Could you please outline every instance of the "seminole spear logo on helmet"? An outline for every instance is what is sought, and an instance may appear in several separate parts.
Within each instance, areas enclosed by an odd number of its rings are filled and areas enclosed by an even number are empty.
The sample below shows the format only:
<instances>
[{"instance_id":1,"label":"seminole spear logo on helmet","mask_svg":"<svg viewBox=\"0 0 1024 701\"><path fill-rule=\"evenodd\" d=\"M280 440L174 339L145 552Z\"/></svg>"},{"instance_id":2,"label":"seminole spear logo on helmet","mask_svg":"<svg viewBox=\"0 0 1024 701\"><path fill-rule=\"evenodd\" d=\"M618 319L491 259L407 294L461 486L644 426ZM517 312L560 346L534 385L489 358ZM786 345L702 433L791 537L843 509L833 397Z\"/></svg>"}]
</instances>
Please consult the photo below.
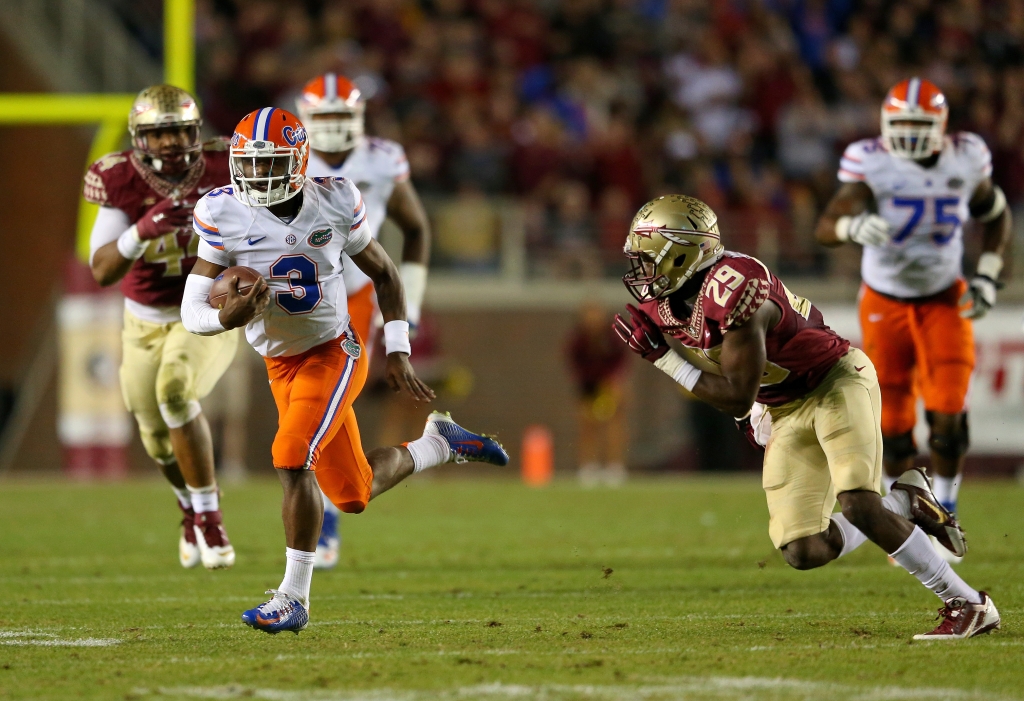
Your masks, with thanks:
<instances>
[{"instance_id":1,"label":"seminole spear logo on helmet","mask_svg":"<svg viewBox=\"0 0 1024 701\"><path fill-rule=\"evenodd\" d=\"M676 291L698 272L712 265L722 257L725 249L721 243L716 214L703 201L684 195L668 195L654 199L643 205L632 221L623 251L630 263L630 272L623 277L623 282L634 297L641 302L664 297Z\"/></svg>"}]
</instances>

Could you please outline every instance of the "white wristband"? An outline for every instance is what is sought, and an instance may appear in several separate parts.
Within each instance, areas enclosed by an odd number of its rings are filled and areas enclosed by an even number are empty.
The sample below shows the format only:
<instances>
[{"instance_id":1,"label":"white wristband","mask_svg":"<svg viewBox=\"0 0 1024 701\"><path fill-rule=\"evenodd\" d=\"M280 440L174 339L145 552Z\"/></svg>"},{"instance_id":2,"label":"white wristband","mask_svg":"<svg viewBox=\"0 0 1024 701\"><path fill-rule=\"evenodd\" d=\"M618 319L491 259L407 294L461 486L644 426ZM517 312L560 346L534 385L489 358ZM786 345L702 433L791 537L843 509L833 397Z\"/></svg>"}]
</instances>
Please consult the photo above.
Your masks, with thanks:
<instances>
[{"instance_id":1,"label":"white wristband","mask_svg":"<svg viewBox=\"0 0 1024 701\"><path fill-rule=\"evenodd\" d=\"M132 260L136 260L142 256L148 246L149 241L140 240L136 226L132 225L117 238L117 248L119 252L125 259Z\"/></svg>"},{"instance_id":2,"label":"white wristband","mask_svg":"<svg viewBox=\"0 0 1024 701\"><path fill-rule=\"evenodd\" d=\"M998 280L999 275L1003 266L1003 260L1001 256L994 252L983 252L979 258L976 270L976 274L988 277L994 281Z\"/></svg>"},{"instance_id":3,"label":"white wristband","mask_svg":"<svg viewBox=\"0 0 1024 701\"><path fill-rule=\"evenodd\" d=\"M199 335L212 335L226 331L219 319L219 310L214 308L210 305L208 297L214 283L214 279L195 274L189 274L186 279L182 302L181 312L182 324L187 331Z\"/></svg>"},{"instance_id":4,"label":"white wristband","mask_svg":"<svg viewBox=\"0 0 1024 701\"><path fill-rule=\"evenodd\" d=\"M849 230L853 218L849 216L841 216L836 222L835 228L836 238L841 242L849 242Z\"/></svg>"},{"instance_id":5,"label":"white wristband","mask_svg":"<svg viewBox=\"0 0 1024 701\"><path fill-rule=\"evenodd\" d=\"M691 364L675 351L670 349L663 357L656 361L654 365L671 377L679 384L689 391L693 390L702 373L700 369Z\"/></svg>"},{"instance_id":6,"label":"white wristband","mask_svg":"<svg viewBox=\"0 0 1024 701\"><path fill-rule=\"evenodd\" d=\"M411 354L411 347L409 339L409 322L401 320L394 320L384 324L384 334L386 354L390 355L391 353L400 352L407 354Z\"/></svg>"},{"instance_id":7,"label":"white wristband","mask_svg":"<svg viewBox=\"0 0 1024 701\"><path fill-rule=\"evenodd\" d=\"M423 263L403 262L400 266L400 274L405 292L408 321L414 326L419 324L427 277L427 268Z\"/></svg>"}]
</instances>

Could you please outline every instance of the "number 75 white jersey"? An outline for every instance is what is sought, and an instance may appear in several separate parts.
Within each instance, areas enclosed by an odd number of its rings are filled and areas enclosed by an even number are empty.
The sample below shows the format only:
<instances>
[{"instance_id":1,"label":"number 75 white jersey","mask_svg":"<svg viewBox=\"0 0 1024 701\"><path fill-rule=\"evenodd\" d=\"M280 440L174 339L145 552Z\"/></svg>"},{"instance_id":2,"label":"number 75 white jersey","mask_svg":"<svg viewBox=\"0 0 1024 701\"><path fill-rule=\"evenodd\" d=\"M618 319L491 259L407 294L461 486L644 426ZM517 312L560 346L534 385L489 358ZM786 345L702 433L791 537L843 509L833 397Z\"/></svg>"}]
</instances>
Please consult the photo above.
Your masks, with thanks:
<instances>
[{"instance_id":1,"label":"number 75 white jersey","mask_svg":"<svg viewBox=\"0 0 1024 701\"><path fill-rule=\"evenodd\" d=\"M969 217L969 202L978 185L992 174L991 155L982 138L966 131L947 136L936 165L926 168L911 160L894 156L887 151L879 138L861 140L848 146L842 157L838 177L841 182L864 182L872 190L880 215L890 223L890 242L884 246L866 246L863 251L861 271L864 282L878 292L902 298L927 296L948 288L962 275L963 227Z\"/></svg>"},{"instance_id":2,"label":"number 75 white jersey","mask_svg":"<svg viewBox=\"0 0 1024 701\"><path fill-rule=\"evenodd\" d=\"M222 187L206 194L194 208L194 228L200 238L199 257L212 263L225 266L249 266L264 276L270 288L271 300L266 312L246 326L247 341L264 357L293 356L341 335L348 325L347 297L342 275L343 265L342 253L357 255L373 240L362 198L357 188L346 178L307 178L303 185L301 209L293 221L287 224L264 207L248 207L233 197L233 186Z\"/></svg>"}]
</instances>

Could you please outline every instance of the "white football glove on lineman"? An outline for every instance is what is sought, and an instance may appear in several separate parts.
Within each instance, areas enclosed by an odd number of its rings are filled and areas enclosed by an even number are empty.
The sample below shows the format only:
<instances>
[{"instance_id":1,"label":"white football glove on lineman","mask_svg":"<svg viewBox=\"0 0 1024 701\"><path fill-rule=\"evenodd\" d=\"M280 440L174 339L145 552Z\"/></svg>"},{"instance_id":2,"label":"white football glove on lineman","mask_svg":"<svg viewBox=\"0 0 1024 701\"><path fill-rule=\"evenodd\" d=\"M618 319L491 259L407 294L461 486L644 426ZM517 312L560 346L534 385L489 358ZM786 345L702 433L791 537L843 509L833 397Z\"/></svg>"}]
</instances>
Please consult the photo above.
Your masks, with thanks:
<instances>
[{"instance_id":1,"label":"white football glove on lineman","mask_svg":"<svg viewBox=\"0 0 1024 701\"><path fill-rule=\"evenodd\" d=\"M995 305L998 286L997 280L1003 264L1001 256L993 252L983 252L979 259L975 276L971 279L968 290L964 294L959 301L959 305L965 308L960 311L960 317L974 320L981 319Z\"/></svg>"},{"instance_id":2,"label":"white football glove on lineman","mask_svg":"<svg viewBox=\"0 0 1024 701\"><path fill-rule=\"evenodd\" d=\"M890 225L883 217L872 213L864 212L855 216L842 216L836 221L835 231L837 239L842 242L853 242L866 246L883 246L889 241L889 233Z\"/></svg>"}]
</instances>

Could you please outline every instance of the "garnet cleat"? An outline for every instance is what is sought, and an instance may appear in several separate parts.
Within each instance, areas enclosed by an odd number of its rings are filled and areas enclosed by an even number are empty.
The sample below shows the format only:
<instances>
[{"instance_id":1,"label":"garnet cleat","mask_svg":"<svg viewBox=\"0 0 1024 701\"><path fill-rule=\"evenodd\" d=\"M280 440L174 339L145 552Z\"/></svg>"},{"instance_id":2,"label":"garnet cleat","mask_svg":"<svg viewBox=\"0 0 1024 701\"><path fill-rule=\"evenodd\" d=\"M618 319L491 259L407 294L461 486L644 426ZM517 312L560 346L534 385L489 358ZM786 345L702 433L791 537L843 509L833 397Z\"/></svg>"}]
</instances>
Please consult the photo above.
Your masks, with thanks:
<instances>
[{"instance_id":1,"label":"garnet cleat","mask_svg":"<svg viewBox=\"0 0 1024 701\"><path fill-rule=\"evenodd\" d=\"M914 468L903 473L893 485L892 490L900 490L908 494L912 522L933 538L947 550L957 557L962 558L967 552L966 537L956 518L941 505L933 493L931 483L923 469Z\"/></svg>"},{"instance_id":2,"label":"garnet cleat","mask_svg":"<svg viewBox=\"0 0 1024 701\"><path fill-rule=\"evenodd\" d=\"M202 512L195 515L194 531L199 549L202 563L205 568L210 569L230 568L235 562L235 553L222 524L222 518L220 510L208 512Z\"/></svg>"},{"instance_id":3,"label":"garnet cleat","mask_svg":"<svg viewBox=\"0 0 1024 701\"><path fill-rule=\"evenodd\" d=\"M1000 628L1000 616L991 598L986 592L979 592L982 598L981 603L969 603L962 597L957 597L947 600L943 608L939 609L940 624L931 632L915 635L914 640L960 640L991 632Z\"/></svg>"},{"instance_id":4,"label":"garnet cleat","mask_svg":"<svg viewBox=\"0 0 1024 701\"><path fill-rule=\"evenodd\" d=\"M322 528L316 547L314 563L313 567L317 570L326 570L334 568L338 564L341 539L339 533L339 526L340 518L336 512L324 510Z\"/></svg>"},{"instance_id":5,"label":"garnet cleat","mask_svg":"<svg viewBox=\"0 0 1024 701\"><path fill-rule=\"evenodd\" d=\"M307 626L309 618L308 607L296 598L284 592L277 590L269 590L265 593L272 595L271 599L252 609L243 612L242 619L245 624L262 631L272 634L287 631L297 634Z\"/></svg>"},{"instance_id":6,"label":"garnet cleat","mask_svg":"<svg viewBox=\"0 0 1024 701\"><path fill-rule=\"evenodd\" d=\"M184 515L181 522L182 530L179 540L179 562L183 568L193 568L199 564L201 558L194 530L195 514L192 507L183 507L179 500L178 506Z\"/></svg>"},{"instance_id":7,"label":"garnet cleat","mask_svg":"<svg viewBox=\"0 0 1024 701\"><path fill-rule=\"evenodd\" d=\"M509 456L498 441L488 435L473 433L456 424L449 414L435 411L429 415L423 435L440 435L449 445L452 461L456 463L481 462L504 467L509 461Z\"/></svg>"}]
</instances>

